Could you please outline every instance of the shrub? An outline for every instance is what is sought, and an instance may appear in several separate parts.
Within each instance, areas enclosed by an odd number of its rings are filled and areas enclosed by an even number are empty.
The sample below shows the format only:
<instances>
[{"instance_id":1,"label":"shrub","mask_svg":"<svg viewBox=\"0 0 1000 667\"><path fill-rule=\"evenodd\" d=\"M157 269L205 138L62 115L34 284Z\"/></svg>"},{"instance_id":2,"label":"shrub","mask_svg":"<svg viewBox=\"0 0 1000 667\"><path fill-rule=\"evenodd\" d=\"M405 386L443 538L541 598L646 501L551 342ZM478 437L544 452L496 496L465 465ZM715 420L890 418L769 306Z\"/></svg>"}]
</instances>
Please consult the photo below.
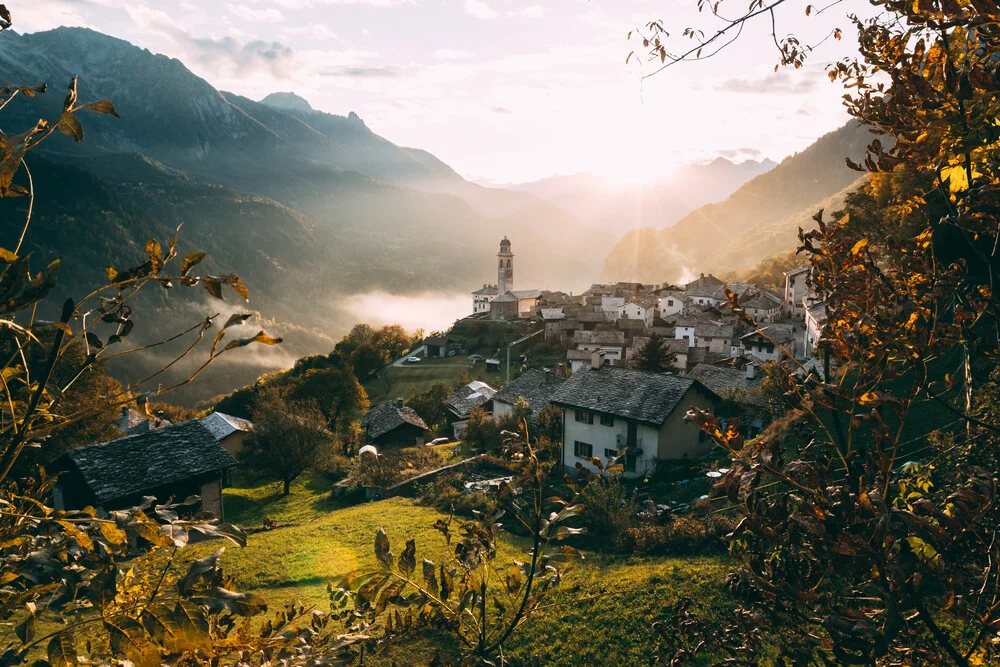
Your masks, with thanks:
<instances>
[{"instance_id":1,"label":"shrub","mask_svg":"<svg viewBox=\"0 0 1000 667\"><path fill-rule=\"evenodd\" d=\"M584 510L581 515L581 520L590 537L590 541L597 547L623 549L628 541L624 539L630 529L638 527L638 508L635 500L617 477L605 477L589 485L583 495Z\"/></svg>"}]
</instances>

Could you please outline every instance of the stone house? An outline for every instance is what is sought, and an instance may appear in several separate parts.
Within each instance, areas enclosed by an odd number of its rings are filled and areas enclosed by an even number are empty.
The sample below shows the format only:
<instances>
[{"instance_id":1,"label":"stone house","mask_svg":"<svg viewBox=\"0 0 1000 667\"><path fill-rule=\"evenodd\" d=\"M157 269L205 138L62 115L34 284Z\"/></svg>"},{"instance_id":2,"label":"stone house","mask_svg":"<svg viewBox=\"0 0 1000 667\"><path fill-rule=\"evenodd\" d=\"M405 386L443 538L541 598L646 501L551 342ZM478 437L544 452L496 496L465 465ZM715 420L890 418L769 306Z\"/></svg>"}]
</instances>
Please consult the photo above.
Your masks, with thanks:
<instances>
[{"instance_id":1,"label":"stone house","mask_svg":"<svg viewBox=\"0 0 1000 667\"><path fill-rule=\"evenodd\" d=\"M565 469L574 470L577 464L596 471L590 460L594 456L606 461L625 451L622 461L626 476L635 477L652 473L658 461L697 458L710 452L713 446L706 434L683 418L690 407L713 410L721 404L719 397L695 380L675 375L647 372L606 365L595 352L591 366L574 373L554 392L551 402L563 410L563 442L562 461Z\"/></svg>"},{"instance_id":2,"label":"stone house","mask_svg":"<svg viewBox=\"0 0 1000 667\"><path fill-rule=\"evenodd\" d=\"M200 511L224 518L222 490L226 476L238 463L220 443L213 432L199 419L138 433L111 441L69 450L46 467L49 471L61 475L53 493L53 503L57 509L76 510L91 506L108 511L138 505L145 496L153 496L161 504L172 500L182 500L192 495L200 496Z\"/></svg>"}]
</instances>

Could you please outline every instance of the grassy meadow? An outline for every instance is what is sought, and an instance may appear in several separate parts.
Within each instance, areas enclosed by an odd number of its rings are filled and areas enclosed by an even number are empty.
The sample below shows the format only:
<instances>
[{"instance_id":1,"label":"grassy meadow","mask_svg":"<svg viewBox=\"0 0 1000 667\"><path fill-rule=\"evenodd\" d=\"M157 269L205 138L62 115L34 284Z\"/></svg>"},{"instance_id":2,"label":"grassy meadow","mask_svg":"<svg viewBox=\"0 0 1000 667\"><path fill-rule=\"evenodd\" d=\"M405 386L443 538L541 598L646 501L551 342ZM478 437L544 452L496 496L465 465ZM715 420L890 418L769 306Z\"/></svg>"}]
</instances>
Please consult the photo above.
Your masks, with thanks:
<instances>
[{"instance_id":1,"label":"grassy meadow","mask_svg":"<svg viewBox=\"0 0 1000 667\"><path fill-rule=\"evenodd\" d=\"M484 360L472 361L461 355L440 359L425 359L418 363L387 367L365 380L363 384L372 405L392 400L398 397L410 398L414 394L427 389L438 383L455 384L467 373L474 379L485 381L495 387L504 380L499 373L486 373Z\"/></svg>"},{"instance_id":2,"label":"grassy meadow","mask_svg":"<svg viewBox=\"0 0 1000 667\"><path fill-rule=\"evenodd\" d=\"M444 540L431 524L443 514L407 499L397 498L346 507L329 497L329 481L319 475L294 482L291 495L282 498L275 483L226 489L226 519L250 529L259 526L265 515L280 524L275 530L252 534L246 548L228 546L222 562L225 569L235 577L237 589L258 592L273 606L293 600L327 609L326 583L352 570L374 566L373 539L379 527L385 528L397 554L408 537L416 540L418 558L440 559L446 552ZM620 665L647 664L654 644L649 626L664 617L668 606L683 595L693 597L697 607L711 615L724 612L727 598L722 586L727 564L722 557L659 558L615 557L585 552L585 560L568 574L545 616L531 619L508 645L508 656L517 664L534 657L546 665L598 664L611 660ZM445 639L424 638L415 646L408 646L404 655L385 655L386 665L394 659L399 664L426 664L437 648L450 649ZM506 534L500 548L501 558L526 560L527 541ZM215 542L195 546L191 558L212 551L220 546Z\"/></svg>"}]
</instances>

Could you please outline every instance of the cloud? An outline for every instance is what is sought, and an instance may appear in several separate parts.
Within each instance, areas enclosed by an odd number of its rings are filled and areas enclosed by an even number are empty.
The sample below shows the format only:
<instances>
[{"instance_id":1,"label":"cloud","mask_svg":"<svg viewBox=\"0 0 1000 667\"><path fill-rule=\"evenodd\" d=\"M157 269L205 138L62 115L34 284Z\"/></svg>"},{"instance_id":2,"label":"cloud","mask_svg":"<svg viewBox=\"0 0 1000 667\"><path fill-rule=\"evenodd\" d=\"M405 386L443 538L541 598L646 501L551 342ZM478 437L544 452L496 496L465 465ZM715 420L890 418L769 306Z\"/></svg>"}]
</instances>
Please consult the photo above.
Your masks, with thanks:
<instances>
[{"instance_id":1,"label":"cloud","mask_svg":"<svg viewBox=\"0 0 1000 667\"><path fill-rule=\"evenodd\" d=\"M505 107L499 106L493 106L489 107L492 112L499 114L507 114L514 113L510 109Z\"/></svg>"},{"instance_id":2,"label":"cloud","mask_svg":"<svg viewBox=\"0 0 1000 667\"><path fill-rule=\"evenodd\" d=\"M763 153L759 150L754 148L745 147L745 148L719 150L715 153L721 157L729 159L749 159L758 160L763 157Z\"/></svg>"},{"instance_id":3,"label":"cloud","mask_svg":"<svg viewBox=\"0 0 1000 667\"><path fill-rule=\"evenodd\" d=\"M415 72L416 66L407 66L385 65L383 66L347 66L320 72L320 76L364 79L381 78L389 79L400 78L407 76Z\"/></svg>"},{"instance_id":4,"label":"cloud","mask_svg":"<svg viewBox=\"0 0 1000 667\"><path fill-rule=\"evenodd\" d=\"M465 0L464 7L466 13L475 18L483 20L490 20L497 17L498 13L482 0Z\"/></svg>"},{"instance_id":5,"label":"cloud","mask_svg":"<svg viewBox=\"0 0 1000 667\"><path fill-rule=\"evenodd\" d=\"M546 13L546 9L540 5L533 5L508 12L508 16L534 18L542 18Z\"/></svg>"},{"instance_id":6,"label":"cloud","mask_svg":"<svg viewBox=\"0 0 1000 667\"><path fill-rule=\"evenodd\" d=\"M242 4L230 3L226 3L226 9L228 13L244 21L256 23L271 23L282 22L285 18L283 14L273 7L265 9L256 9Z\"/></svg>"},{"instance_id":7,"label":"cloud","mask_svg":"<svg viewBox=\"0 0 1000 667\"><path fill-rule=\"evenodd\" d=\"M816 89L819 79L810 72L794 75L785 70L758 78L732 78L714 87L717 91L724 92L761 95L770 93L781 94L807 94L812 92Z\"/></svg>"},{"instance_id":8,"label":"cloud","mask_svg":"<svg viewBox=\"0 0 1000 667\"><path fill-rule=\"evenodd\" d=\"M474 54L463 50L447 49L439 49L434 52L433 57L437 60L460 60L473 57Z\"/></svg>"},{"instance_id":9,"label":"cloud","mask_svg":"<svg viewBox=\"0 0 1000 667\"><path fill-rule=\"evenodd\" d=\"M298 59L292 48L278 41L252 40L244 42L230 36L218 38L206 37L194 37L184 30L171 16L160 10L141 5L132 5L127 8L127 13L138 27L170 38L182 48L184 64L196 64L217 75L239 77L265 71L278 78L286 78L296 71Z\"/></svg>"}]
</instances>

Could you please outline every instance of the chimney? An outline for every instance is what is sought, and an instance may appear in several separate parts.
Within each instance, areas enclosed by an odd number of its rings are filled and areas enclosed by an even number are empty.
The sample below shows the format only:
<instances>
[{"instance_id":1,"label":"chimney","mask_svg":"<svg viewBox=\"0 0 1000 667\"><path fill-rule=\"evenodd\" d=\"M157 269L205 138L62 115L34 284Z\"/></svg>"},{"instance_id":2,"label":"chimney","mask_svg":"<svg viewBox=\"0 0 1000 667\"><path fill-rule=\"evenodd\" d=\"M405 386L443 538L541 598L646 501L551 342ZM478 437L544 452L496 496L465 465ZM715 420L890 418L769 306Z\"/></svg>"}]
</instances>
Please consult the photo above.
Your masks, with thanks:
<instances>
[{"instance_id":1,"label":"chimney","mask_svg":"<svg viewBox=\"0 0 1000 667\"><path fill-rule=\"evenodd\" d=\"M397 397L396 400L396 407L399 408L403 408L404 406L404 398L402 397Z\"/></svg>"},{"instance_id":2,"label":"chimney","mask_svg":"<svg viewBox=\"0 0 1000 667\"><path fill-rule=\"evenodd\" d=\"M565 377L565 367L563 363L559 363L556 367L556 371L555 372L556 376L561 378Z\"/></svg>"},{"instance_id":3,"label":"chimney","mask_svg":"<svg viewBox=\"0 0 1000 667\"><path fill-rule=\"evenodd\" d=\"M702 273L700 274L700 278L704 279L706 274Z\"/></svg>"},{"instance_id":4,"label":"chimney","mask_svg":"<svg viewBox=\"0 0 1000 667\"><path fill-rule=\"evenodd\" d=\"M591 367L593 370L597 370L605 364L605 352L601 350L596 350L592 352L591 359Z\"/></svg>"},{"instance_id":5,"label":"chimney","mask_svg":"<svg viewBox=\"0 0 1000 667\"><path fill-rule=\"evenodd\" d=\"M755 378L757 373L756 365L752 363L747 363L745 371L746 375L746 379L751 380Z\"/></svg>"}]
</instances>

